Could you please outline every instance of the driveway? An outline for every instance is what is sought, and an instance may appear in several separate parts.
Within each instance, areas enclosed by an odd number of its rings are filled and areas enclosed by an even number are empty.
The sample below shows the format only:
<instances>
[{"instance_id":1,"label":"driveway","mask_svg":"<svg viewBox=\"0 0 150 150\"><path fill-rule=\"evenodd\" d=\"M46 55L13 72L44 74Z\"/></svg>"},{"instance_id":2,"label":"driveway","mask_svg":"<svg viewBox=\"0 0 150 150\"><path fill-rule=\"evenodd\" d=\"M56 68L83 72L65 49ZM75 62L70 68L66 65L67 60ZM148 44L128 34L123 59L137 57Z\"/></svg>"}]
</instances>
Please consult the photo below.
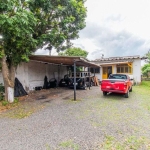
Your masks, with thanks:
<instances>
[{"instance_id":1,"label":"driveway","mask_svg":"<svg viewBox=\"0 0 150 150\"><path fill-rule=\"evenodd\" d=\"M77 90L77 101L73 101L73 90L63 88L46 91L37 91L32 94L21 102L20 106L11 110L1 114L0 121L0 150L107 150L127 150L131 149L140 150L150 150L150 111L147 106L148 102L148 97L150 101L150 95L145 96L141 92L139 87L133 87L133 92L131 93L129 98L124 98L123 95L119 95L111 94L105 97L103 95L99 88L100 87L93 87L89 90ZM29 114L25 117L15 117L15 113L20 109L23 110L27 109ZM22 115L20 111L20 116Z\"/></svg>"}]
</instances>

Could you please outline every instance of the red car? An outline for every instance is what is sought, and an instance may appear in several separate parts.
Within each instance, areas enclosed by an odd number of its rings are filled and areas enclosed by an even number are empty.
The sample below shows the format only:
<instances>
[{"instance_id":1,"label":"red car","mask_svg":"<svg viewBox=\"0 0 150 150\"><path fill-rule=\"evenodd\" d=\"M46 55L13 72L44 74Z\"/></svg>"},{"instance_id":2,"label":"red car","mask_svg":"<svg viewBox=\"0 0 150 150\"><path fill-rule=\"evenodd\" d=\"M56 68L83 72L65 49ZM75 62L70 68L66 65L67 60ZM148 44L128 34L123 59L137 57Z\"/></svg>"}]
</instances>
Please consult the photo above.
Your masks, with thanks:
<instances>
[{"instance_id":1,"label":"red car","mask_svg":"<svg viewBox=\"0 0 150 150\"><path fill-rule=\"evenodd\" d=\"M108 79L106 79L102 80L100 87L103 92L103 95L105 96L108 95L106 94L110 92L117 93L123 93L126 98L130 97L129 96L129 92L132 92L132 82L129 76L125 74L110 74Z\"/></svg>"}]
</instances>

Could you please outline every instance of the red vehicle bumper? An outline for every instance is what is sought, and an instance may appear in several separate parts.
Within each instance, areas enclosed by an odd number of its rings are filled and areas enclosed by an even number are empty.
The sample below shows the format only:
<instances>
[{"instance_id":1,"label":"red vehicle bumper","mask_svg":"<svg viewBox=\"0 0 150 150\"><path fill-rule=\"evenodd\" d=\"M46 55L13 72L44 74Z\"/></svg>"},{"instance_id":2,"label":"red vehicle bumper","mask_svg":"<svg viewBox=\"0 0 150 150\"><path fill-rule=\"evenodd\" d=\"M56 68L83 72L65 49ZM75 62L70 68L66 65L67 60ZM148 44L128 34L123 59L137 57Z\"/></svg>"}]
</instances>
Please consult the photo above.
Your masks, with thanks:
<instances>
[{"instance_id":1,"label":"red vehicle bumper","mask_svg":"<svg viewBox=\"0 0 150 150\"><path fill-rule=\"evenodd\" d=\"M110 89L101 89L101 91L106 92L121 93L125 94L127 91L128 90L125 90L121 91L123 90Z\"/></svg>"}]
</instances>

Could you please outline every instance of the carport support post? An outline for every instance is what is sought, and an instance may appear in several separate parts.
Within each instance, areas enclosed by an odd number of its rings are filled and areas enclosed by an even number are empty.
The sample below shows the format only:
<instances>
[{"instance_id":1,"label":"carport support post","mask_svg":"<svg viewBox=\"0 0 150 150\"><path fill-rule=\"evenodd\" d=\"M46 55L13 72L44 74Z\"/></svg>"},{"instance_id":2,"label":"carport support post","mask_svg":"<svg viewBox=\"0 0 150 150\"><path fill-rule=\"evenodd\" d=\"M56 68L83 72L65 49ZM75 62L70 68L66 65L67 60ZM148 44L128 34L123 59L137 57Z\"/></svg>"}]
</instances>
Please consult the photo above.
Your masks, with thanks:
<instances>
[{"instance_id":1,"label":"carport support post","mask_svg":"<svg viewBox=\"0 0 150 150\"><path fill-rule=\"evenodd\" d=\"M74 59L74 100L76 100L76 61Z\"/></svg>"},{"instance_id":2,"label":"carport support post","mask_svg":"<svg viewBox=\"0 0 150 150\"><path fill-rule=\"evenodd\" d=\"M90 80L91 82L90 77L90 67L88 67L89 72L88 70L89 78L89 91L90 89L90 84L91 86Z\"/></svg>"}]
</instances>

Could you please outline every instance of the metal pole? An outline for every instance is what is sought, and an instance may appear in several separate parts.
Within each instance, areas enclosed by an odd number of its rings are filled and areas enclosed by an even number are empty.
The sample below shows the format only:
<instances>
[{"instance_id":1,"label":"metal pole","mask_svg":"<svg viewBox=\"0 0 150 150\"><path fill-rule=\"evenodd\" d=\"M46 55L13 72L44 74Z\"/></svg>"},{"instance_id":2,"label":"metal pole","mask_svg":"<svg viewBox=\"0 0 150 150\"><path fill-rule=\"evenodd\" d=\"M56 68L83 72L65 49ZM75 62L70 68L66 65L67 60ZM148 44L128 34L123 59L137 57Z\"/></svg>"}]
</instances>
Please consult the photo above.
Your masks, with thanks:
<instances>
[{"instance_id":1,"label":"metal pole","mask_svg":"<svg viewBox=\"0 0 150 150\"><path fill-rule=\"evenodd\" d=\"M60 65L58 65L58 75L57 80L58 78L57 87L60 79ZM55 78L56 78L56 77L55 76Z\"/></svg>"},{"instance_id":2,"label":"metal pole","mask_svg":"<svg viewBox=\"0 0 150 150\"><path fill-rule=\"evenodd\" d=\"M76 61L74 61L74 100L76 100Z\"/></svg>"},{"instance_id":3,"label":"metal pole","mask_svg":"<svg viewBox=\"0 0 150 150\"><path fill-rule=\"evenodd\" d=\"M90 67L87 68L89 68L88 71L89 69L88 75L89 73L89 91L90 89L91 84L90 81L91 81L90 78Z\"/></svg>"}]
</instances>

